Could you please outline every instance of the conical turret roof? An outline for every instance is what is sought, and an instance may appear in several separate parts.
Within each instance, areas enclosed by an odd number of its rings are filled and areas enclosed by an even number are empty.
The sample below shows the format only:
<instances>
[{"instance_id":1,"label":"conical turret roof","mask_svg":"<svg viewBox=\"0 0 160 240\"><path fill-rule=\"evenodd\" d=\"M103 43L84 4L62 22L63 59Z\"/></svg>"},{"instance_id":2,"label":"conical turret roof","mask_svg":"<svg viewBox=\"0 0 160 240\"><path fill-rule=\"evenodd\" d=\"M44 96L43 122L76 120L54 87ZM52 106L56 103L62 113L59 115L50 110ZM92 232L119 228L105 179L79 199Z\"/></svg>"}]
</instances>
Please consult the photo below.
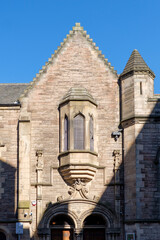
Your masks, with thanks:
<instances>
[{"instance_id":1,"label":"conical turret roof","mask_svg":"<svg viewBox=\"0 0 160 240\"><path fill-rule=\"evenodd\" d=\"M145 71L150 73L154 78L155 76L155 74L153 72L148 66L136 48L132 53L124 69L124 70L121 75L122 76L126 75L128 73L135 71L143 71L143 72Z\"/></svg>"}]
</instances>

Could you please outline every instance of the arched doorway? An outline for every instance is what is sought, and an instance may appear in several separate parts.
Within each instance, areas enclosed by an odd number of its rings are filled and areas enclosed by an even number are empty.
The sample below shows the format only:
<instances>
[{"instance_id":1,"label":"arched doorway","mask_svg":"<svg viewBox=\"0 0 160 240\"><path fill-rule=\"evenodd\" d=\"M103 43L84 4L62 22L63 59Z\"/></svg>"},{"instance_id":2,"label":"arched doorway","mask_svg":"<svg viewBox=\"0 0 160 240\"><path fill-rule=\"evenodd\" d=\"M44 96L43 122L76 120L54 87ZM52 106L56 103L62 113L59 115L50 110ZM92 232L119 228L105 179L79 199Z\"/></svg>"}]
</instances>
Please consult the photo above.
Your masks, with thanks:
<instances>
[{"instance_id":1,"label":"arched doorway","mask_svg":"<svg viewBox=\"0 0 160 240\"><path fill-rule=\"evenodd\" d=\"M88 216L84 221L83 240L105 240L105 231L106 223L104 219L101 215L95 214L91 214L93 215Z\"/></svg>"},{"instance_id":2,"label":"arched doorway","mask_svg":"<svg viewBox=\"0 0 160 240\"><path fill-rule=\"evenodd\" d=\"M51 235L51 240L73 240L73 234L74 224L71 218L66 215L61 214L56 216L55 216L51 219L50 223Z\"/></svg>"},{"instance_id":3,"label":"arched doorway","mask_svg":"<svg viewBox=\"0 0 160 240\"><path fill-rule=\"evenodd\" d=\"M0 230L0 240L6 240L6 235L2 232Z\"/></svg>"}]
</instances>

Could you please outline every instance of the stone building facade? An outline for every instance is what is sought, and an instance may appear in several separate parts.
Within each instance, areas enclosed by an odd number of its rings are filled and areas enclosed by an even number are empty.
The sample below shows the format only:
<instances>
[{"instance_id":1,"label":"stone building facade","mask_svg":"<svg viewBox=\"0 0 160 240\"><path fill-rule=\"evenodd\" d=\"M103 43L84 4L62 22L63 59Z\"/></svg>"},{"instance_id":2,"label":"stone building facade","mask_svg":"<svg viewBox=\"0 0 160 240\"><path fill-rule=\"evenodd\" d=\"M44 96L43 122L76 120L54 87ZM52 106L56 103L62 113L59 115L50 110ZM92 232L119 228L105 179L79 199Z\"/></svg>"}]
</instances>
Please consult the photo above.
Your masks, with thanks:
<instances>
[{"instance_id":1,"label":"stone building facade","mask_svg":"<svg viewBox=\"0 0 160 240\"><path fill-rule=\"evenodd\" d=\"M0 84L0 226L0 240L14 240L18 238L22 240L70 240L159 240L160 232L160 95L154 95L154 74L147 65L137 50L133 51L121 75L117 75L116 72L83 28L77 23L61 45L39 72L30 84Z\"/></svg>"}]
</instances>

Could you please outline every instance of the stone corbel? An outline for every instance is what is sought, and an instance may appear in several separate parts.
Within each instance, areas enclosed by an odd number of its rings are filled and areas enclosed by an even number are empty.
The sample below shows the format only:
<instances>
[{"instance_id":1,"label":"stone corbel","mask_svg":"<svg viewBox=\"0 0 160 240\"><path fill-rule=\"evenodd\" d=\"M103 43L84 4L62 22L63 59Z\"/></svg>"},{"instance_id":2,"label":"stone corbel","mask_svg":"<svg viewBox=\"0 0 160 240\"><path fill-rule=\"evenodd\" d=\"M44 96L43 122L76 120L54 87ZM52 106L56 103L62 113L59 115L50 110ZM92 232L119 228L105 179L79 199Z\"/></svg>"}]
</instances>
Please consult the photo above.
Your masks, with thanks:
<instances>
[{"instance_id":1,"label":"stone corbel","mask_svg":"<svg viewBox=\"0 0 160 240\"><path fill-rule=\"evenodd\" d=\"M70 187L68 192L71 197L71 198L75 198L77 194L78 192L80 196L82 198L88 199L87 192L88 194L88 191L85 186L86 186L86 182L85 184L81 179L78 179L74 181L76 182L71 186L73 187Z\"/></svg>"}]
</instances>

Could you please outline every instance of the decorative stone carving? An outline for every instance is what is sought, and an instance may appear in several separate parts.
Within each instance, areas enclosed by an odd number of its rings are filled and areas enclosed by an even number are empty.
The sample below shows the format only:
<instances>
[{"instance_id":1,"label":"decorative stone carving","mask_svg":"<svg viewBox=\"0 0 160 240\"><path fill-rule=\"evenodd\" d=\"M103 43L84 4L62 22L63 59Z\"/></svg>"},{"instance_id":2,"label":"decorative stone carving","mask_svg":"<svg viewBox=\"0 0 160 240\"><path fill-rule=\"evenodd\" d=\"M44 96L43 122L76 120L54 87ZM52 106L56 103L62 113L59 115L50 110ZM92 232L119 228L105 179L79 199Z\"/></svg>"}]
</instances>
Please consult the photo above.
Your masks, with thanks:
<instances>
[{"instance_id":1,"label":"decorative stone carving","mask_svg":"<svg viewBox=\"0 0 160 240\"><path fill-rule=\"evenodd\" d=\"M77 179L76 181L75 179L75 183L71 186L73 187L70 187L68 192L69 194L70 196L71 194L71 198L75 198L77 196L77 192L81 198L89 199L88 198L87 194L88 192L88 191L85 186L86 186L86 182L85 184L81 179Z\"/></svg>"},{"instance_id":2,"label":"decorative stone carving","mask_svg":"<svg viewBox=\"0 0 160 240\"><path fill-rule=\"evenodd\" d=\"M42 150L38 150L36 151L37 161L37 166L36 164L38 170L39 169L43 169L43 165L44 167L43 162L43 156L42 158L43 154L43 151Z\"/></svg>"},{"instance_id":3,"label":"decorative stone carving","mask_svg":"<svg viewBox=\"0 0 160 240\"><path fill-rule=\"evenodd\" d=\"M58 202L63 201L63 196L59 196L58 198L57 196L57 200Z\"/></svg>"},{"instance_id":4,"label":"decorative stone carving","mask_svg":"<svg viewBox=\"0 0 160 240\"><path fill-rule=\"evenodd\" d=\"M119 167L120 163L120 150L115 150L113 151L114 161L114 165L115 169Z\"/></svg>"},{"instance_id":5,"label":"decorative stone carving","mask_svg":"<svg viewBox=\"0 0 160 240\"><path fill-rule=\"evenodd\" d=\"M93 199L95 202L99 202L100 198L99 197L94 195L93 198Z\"/></svg>"}]
</instances>

